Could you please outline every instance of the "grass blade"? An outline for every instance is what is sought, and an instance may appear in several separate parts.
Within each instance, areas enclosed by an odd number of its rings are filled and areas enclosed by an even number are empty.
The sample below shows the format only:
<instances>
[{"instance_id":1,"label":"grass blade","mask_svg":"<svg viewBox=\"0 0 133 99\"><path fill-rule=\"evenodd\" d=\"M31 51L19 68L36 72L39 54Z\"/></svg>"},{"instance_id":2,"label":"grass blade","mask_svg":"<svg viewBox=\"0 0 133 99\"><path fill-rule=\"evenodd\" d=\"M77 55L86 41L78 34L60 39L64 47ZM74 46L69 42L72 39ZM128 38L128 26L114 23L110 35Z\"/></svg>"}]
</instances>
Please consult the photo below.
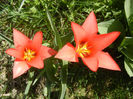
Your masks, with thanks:
<instances>
[{"instance_id":1,"label":"grass blade","mask_svg":"<svg viewBox=\"0 0 133 99\"><path fill-rule=\"evenodd\" d=\"M31 74L30 75L29 80L24 93L26 95L28 95L30 88L32 84L34 75L34 71L29 73Z\"/></svg>"},{"instance_id":2,"label":"grass blade","mask_svg":"<svg viewBox=\"0 0 133 99\"><path fill-rule=\"evenodd\" d=\"M52 29L53 33L54 31L55 40L54 38L55 45L59 47L60 49L62 47L62 43L61 38L58 32L57 33L57 29L56 29L51 17L51 16L47 8L46 7L46 12L48 19L50 23L50 25Z\"/></svg>"},{"instance_id":3,"label":"grass blade","mask_svg":"<svg viewBox=\"0 0 133 99\"><path fill-rule=\"evenodd\" d=\"M34 86L40 77L44 74L45 70L44 68L35 79L32 85Z\"/></svg>"},{"instance_id":4,"label":"grass blade","mask_svg":"<svg viewBox=\"0 0 133 99\"><path fill-rule=\"evenodd\" d=\"M13 41L1 33L0 34L0 38L7 41L8 43L13 44Z\"/></svg>"},{"instance_id":5,"label":"grass blade","mask_svg":"<svg viewBox=\"0 0 133 99\"><path fill-rule=\"evenodd\" d=\"M18 12L20 12L24 4L25 0L23 0L21 3L20 8L19 6Z\"/></svg>"}]
</instances>

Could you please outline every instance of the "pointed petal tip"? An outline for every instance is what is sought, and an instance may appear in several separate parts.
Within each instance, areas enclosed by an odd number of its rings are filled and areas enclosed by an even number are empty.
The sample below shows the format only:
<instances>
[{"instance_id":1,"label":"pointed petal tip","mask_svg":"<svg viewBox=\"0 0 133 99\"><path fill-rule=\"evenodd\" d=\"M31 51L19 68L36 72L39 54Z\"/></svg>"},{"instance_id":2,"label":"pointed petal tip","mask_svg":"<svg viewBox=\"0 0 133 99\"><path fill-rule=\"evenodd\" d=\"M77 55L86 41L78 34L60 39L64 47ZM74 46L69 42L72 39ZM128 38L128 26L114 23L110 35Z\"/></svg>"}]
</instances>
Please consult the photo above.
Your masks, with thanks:
<instances>
[{"instance_id":1,"label":"pointed petal tip","mask_svg":"<svg viewBox=\"0 0 133 99\"><path fill-rule=\"evenodd\" d=\"M99 67L111 70L117 71L121 71L121 70L118 65L114 60L109 54L108 52L104 52L102 51L98 53Z\"/></svg>"},{"instance_id":2,"label":"pointed petal tip","mask_svg":"<svg viewBox=\"0 0 133 99\"><path fill-rule=\"evenodd\" d=\"M119 67L117 71L121 71L121 69Z\"/></svg>"},{"instance_id":3,"label":"pointed petal tip","mask_svg":"<svg viewBox=\"0 0 133 99\"><path fill-rule=\"evenodd\" d=\"M95 69L89 68L91 71L96 72L97 72L98 68L98 67Z\"/></svg>"},{"instance_id":4,"label":"pointed petal tip","mask_svg":"<svg viewBox=\"0 0 133 99\"><path fill-rule=\"evenodd\" d=\"M4 52L9 55L10 55L10 49L8 49Z\"/></svg>"},{"instance_id":5,"label":"pointed petal tip","mask_svg":"<svg viewBox=\"0 0 133 99\"><path fill-rule=\"evenodd\" d=\"M95 15L94 11L91 11L90 14L94 14Z\"/></svg>"},{"instance_id":6,"label":"pointed petal tip","mask_svg":"<svg viewBox=\"0 0 133 99\"><path fill-rule=\"evenodd\" d=\"M71 28L75 23L76 22L71 22Z\"/></svg>"},{"instance_id":7,"label":"pointed petal tip","mask_svg":"<svg viewBox=\"0 0 133 99\"><path fill-rule=\"evenodd\" d=\"M74 22L71 22L71 26L73 29L74 25L76 26L80 26L80 25Z\"/></svg>"},{"instance_id":8,"label":"pointed petal tip","mask_svg":"<svg viewBox=\"0 0 133 99\"><path fill-rule=\"evenodd\" d=\"M17 29L13 28L13 32L14 31Z\"/></svg>"},{"instance_id":9,"label":"pointed petal tip","mask_svg":"<svg viewBox=\"0 0 133 99\"><path fill-rule=\"evenodd\" d=\"M120 66L119 68L118 64L116 69L112 69L115 71L121 71Z\"/></svg>"},{"instance_id":10,"label":"pointed petal tip","mask_svg":"<svg viewBox=\"0 0 133 99\"><path fill-rule=\"evenodd\" d=\"M119 36L121 32L119 31L114 31L110 33L116 34L116 36Z\"/></svg>"},{"instance_id":11,"label":"pointed petal tip","mask_svg":"<svg viewBox=\"0 0 133 99\"><path fill-rule=\"evenodd\" d=\"M18 32L20 31L14 28L13 29L13 33Z\"/></svg>"},{"instance_id":12,"label":"pointed petal tip","mask_svg":"<svg viewBox=\"0 0 133 99\"><path fill-rule=\"evenodd\" d=\"M43 35L43 32L42 31L39 31L35 33L38 34L36 33Z\"/></svg>"},{"instance_id":13,"label":"pointed petal tip","mask_svg":"<svg viewBox=\"0 0 133 99\"><path fill-rule=\"evenodd\" d=\"M18 76L13 75L13 79L17 78Z\"/></svg>"},{"instance_id":14,"label":"pointed petal tip","mask_svg":"<svg viewBox=\"0 0 133 99\"><path fill-rule=\"evenodd\" d=\"M96 34L97 36L98 31L98 27L96 17L93 11L91 12L90 13L86 19L85 20L82 26L84 30L85 30L88 36L88 39L90 39L90 38L95 36Z\"/></svg>"},{"instance_id":15,"label":"pointed petal tip","mask_svg":"<svg viewBox=\"0 0 133 99\"><path fill-rule=\"evenodd\" d=\"M8 54L8 49L4 52L7 54Z\"/></svg>"}]
</instances>

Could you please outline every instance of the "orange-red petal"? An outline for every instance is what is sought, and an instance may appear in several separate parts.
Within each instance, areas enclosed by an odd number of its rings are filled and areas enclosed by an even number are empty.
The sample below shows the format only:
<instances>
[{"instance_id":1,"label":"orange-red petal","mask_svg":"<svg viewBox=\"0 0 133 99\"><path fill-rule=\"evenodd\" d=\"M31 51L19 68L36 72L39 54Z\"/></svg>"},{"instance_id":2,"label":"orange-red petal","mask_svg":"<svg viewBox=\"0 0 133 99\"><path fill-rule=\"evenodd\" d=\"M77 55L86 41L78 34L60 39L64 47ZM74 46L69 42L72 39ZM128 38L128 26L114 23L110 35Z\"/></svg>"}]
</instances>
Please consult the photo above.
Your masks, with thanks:
<instances>
[{"instance_id":1,"label":"orange-red petal","mask_svg":"<svg viewBox=\"0 0 133 99\"><path fill-rule=\"evenodd\" d=\"M6 53L16 58L21 59L23 58L23 53L19 50L12 48L9 49L8 50L7 48Z\"/></svg>"},{"instance_id":2,"label":"orange-red petal","mask_svg":"<svg viewBox=\"0 0 133 99\"><path fill-rule=\"evenodd\" d=\"M15 29L13 29L13 33L14 43L15 47L20 46L18 45L23 46L27 45L27 43L28 43L30 39L22 33L19 31Z\"/></svg>"},{"instance_id":3,"label":"orange-red petal","mask_svg":"<svg viewBox=\"0 0 133 99\"><path fill-rule=\"evenodd\" d=\"M73 22L71 22L71 26L74 34L74 38L76 43L76 47L79 43L79 42L83 42L87 41L88 37L88 36L82 27L82 26L79 25Z\"/></svg>"},{"instance_id":4,"label":"orange-red petal","mask_svg":"<svg viewBox=\"0 0 133 99\"><path fill-rule=\"evenodd\" d=\"M94 39L95 40L93 40L90 42L89 42L92 48L89 50L91 50L93 54L97 52L98 51L100 51L107 47L113 42L115 41L120 34L120 32L112 32L110 33L101 35L97 35Z\"/></svg>"},{"instance_id":5,"label":"orange-red petal","mask_svg":"<svg viewBox=\"0 0 133 99\"><path fill-rule=\"evenodd\" d=\"M109 53L101 51L101 53L100 51L98 55L99 67L107 69L120 71L120 69L118 65L117 64L109 54Z\"/></svg>"},{"instance_id":6,"label":"orange-red petal","mask_svg":"<svg viewBox=\"0 0 133 99\"><path fill-rule=\"evenodd\" d=\"M51 48L45 46L41 46L39 53L39 54L43 60L44 59L45 59L50 57L56 54L57 52Z\"/></svg>"},{"instance_id":7,"label":"orange-red petal","mask_svg":"<svg viewBox=\"0 0 133 99\"><path fill-rule=\"evenodd\" d=\"M87 34L88 38L90 38L94 36L98 33L98 29L96 17L93 11L92 11L86 19L82 26L85 31Z\"/></svg>"},{"instance_id":8,"label":"orange-red petal","mask_svg":"<svg viewBox=\"0 0 133 99\"><path fill-rule=\"evenodd\" d=\"M20 76L26 72L27 72L27 69L28 71L31 67L24 61L15 60L13 68L13 79L14 79Z\"/></svg>"},{"instance_id":9,"label":"orange-red petal","mask_svg":"<svg viewBox=\"0 0 133 99\"><path fill-rule=\"evenodd\" d=\"M35 56L35 58L30 61L27 61L27 63L31 66L36 68L41 69L45 66L44 65L42 58L38 55L39 56Z\"/></svg>"},{"instance_id":10,"label":"orange-red petal","mask_svg":"<svg viewBox=\"0 0 133 99\"><path fill-rule=\"evenodd\" d=\"M37 51L39 50L42 44L43 36L42 32L40 31L38 32L34 35L31 45L32 44L31 46L33 46L31 47Z\"/></svg>"},{"instance_id":11,"label":"orange-red petal","mask_svg":"<svg viewBox=\"0 0 133 99\"><path fill-rule=\"evenodd\" d=\"M94 72L96 72L98 68L98 60L96 55L91 56L82 58L83 62L88 68Z\"/></svg>"},{"instance_id":12,"label":"orange-red petal","mask_svg":"<svg viewBox=\"0 0 133 99\"><path fill-rule=\"evenodd\" d=\"M72 45L69 43L68 43L56 54L55 58L62 59L68 61L74 62L78 62L78 57L73 46L74 45Z\"/></svg>"}]
</instances>

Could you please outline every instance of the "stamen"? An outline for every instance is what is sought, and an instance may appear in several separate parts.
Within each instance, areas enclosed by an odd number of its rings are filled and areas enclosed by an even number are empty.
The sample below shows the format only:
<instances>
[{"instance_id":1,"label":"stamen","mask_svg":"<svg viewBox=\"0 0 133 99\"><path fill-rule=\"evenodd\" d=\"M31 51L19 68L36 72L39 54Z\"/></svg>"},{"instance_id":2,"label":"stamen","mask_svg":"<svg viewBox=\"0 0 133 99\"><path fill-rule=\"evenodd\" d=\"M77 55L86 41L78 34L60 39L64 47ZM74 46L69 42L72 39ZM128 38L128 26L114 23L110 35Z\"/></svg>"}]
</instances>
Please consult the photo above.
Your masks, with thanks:
<instances>
[{"instance_id":1,"label":"stamen","mask_svg":"<svg viewBox=\"0 0 133 99\"><path fill-rule=\"evenodd\" d=\"M35 56L35 51L29 49L25 49L24 54L24 60L29 61L31 61Z\"/></svg>"},{"instance_id":2,"label":"stamen","mask_svg":"<svg viewBox=\"0 0 133 99\"><path fill-rule=\"evenodd\" d=\"M76 51L82 58L85 57L89 56L91 51L89 50L90 46L89 48L87 41L86 43L80 43L77 50Z\"/></svg>"}]
</instances>

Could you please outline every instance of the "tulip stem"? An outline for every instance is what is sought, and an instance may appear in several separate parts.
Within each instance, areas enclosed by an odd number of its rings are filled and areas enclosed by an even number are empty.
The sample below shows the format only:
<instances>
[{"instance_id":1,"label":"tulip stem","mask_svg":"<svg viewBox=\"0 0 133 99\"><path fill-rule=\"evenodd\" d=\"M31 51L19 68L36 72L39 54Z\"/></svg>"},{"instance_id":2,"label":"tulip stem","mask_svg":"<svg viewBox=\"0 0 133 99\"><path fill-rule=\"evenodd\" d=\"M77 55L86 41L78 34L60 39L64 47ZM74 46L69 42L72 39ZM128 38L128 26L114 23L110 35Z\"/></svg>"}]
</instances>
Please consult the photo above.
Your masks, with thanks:
<instances>
[{"instance_id":1,"label":"tulip stem","mask_svg":"<svg viewBox=\"0 0 133 99\"><path fill-rule=\"evenodd\" d=\"M61 90L61 94L60 99L64 99L65 94L66 92L67 86L67 82L68 68L68 62L67 61L63 61L63 64L61 70L61 85L62 89Z\"/></svg>"}]
</instances>

